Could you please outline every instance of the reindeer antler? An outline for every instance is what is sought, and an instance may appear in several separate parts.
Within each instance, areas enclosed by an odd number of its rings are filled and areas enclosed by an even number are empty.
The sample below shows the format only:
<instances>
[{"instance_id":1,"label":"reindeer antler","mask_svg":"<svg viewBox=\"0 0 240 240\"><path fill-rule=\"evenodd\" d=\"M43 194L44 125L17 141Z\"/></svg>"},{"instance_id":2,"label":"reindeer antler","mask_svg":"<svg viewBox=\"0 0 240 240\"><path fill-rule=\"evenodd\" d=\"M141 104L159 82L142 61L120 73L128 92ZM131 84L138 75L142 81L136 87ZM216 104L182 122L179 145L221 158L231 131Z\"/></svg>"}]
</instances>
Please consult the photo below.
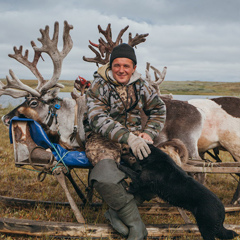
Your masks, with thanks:
<instances>
[{"instance_id":1,"label":"reindeer antler","mask_svg":"<svg viewBox=\"0 0 240 240\"><path fill-rule=\"evenodd\" d=\"M38 70L36 66L41 55L41 53L35 51L34 57L32 62L29 61L28 58L29 51L27 50L25 50L25 55L22 54L23 46L21 45L18 50L16 46L15 45L13 49L15 54L9 54L8 56L15 59L16 60L24 65L31 70L31 72L35 75L38 80L39 84L43 84L45 80L44 80L42 76ZM33 47L37 45L33 42L35 41L31 41L32 48Z\"/></svg>"},{"instance_id":2,"label":"reindeer antler","mask_svg":"<svg viewBox=\"0 0 240 240\"><path fill-rule=\"evenodd\" d=\"M152 67L150 68L154 70L155 79L155 83L153 84L160 85L164 80L166 75L167 69L166 65L165 67L164 67L162 72L154 67L153 66L149 66Z\"/></svg>"},{"instance_id":3,"label":"reindeer antler","mask_svg":"<svg viewBox=\"0 0 240 240\"><path fill-rule=\"evenodd\" d=\"M148 81L151 86L155 88L159 96L161 95L159 86L164 80L166 75L167 69L167 67L164 67L162 72L154 67L150 65L151 64L147 62L146 67L146 79L144 80ZM155 77L155 81L152 80L149 71L150 67L154 72Z\"/></svg>"},{"instance_id":4,"label":"reindeer antler","mask_svg":"<svg viewBox=\"0 0 240 240\"><path fill-rule=\"evenodd\" d=\"M47 90L51 88L56 85L61 73L63 59L65 58L72 48L73 44L71 37L69 33L72 28L73 30L73 26L68 24L67 21L64 21L63 42L64 46L63 47L63 51L59 52L57 47L58 43L59 27L59 23L55 22L54 28L54 32L52 40L50 39L49 34L49 26L45 26L45 30L41 29L40 28L41 35L42 33L42 38L38 38L38 42L39 40L42 44L41 48L34 47L35 52L44 52L48 54L51 58L53 62L54 68L54 72L52 78L39 89L40 92Z\"/></svg>"},{"instance_id":5,"label":"reindeer antler","mask_svg":"<svg viewBox=\"0 0 240 240\"><path fill-rule=\"evenodd\" d=\"M122 43L122 37L123 35L129 27L130 26L127 26L120 31L117 37L115 43L112 39L111 23L110 25L109 23L106 29L107 30L103 30L99 24L98 27L99 33L103 34L104 38L105 36L106 42L104 39L100 37L98 41L99 41L99 44L95 44L90 41L89 40L90 44L88 47L94 52L96 56L93 58L87 58L83 55L83 60L89 62L93 62L97 64L105 64L109 62L110 56L111 53L114 47ZM134 47L140 43L146 41L146 36L147 38L148 34L143 34L139 35L137 34L133 39L131 33L129 33L129 37L128 44L133 47Z\"/></svg>"},{"instance_id":6,"label":"reindeer antler","mask_svg":"<svg viewBox=\"0 0 240 240\"><path fill-rule=\"evenodd\" d=\"M128 44L133 47L134 47L139 44L146 41L146 37L150 34L135 34L137 35L133 38L132 39L132 35L133 34L129 33L129 37Z\"/></svg>"},{"instance_id":7,"label":"reindeer antler","mask_svg":"<svg viewBox=\"0 0 240 240\"><path fill-rule=\"evenodd\" d=\"M13 97L16 98L24 97L28 95L28 92L24 91L20 91L13 89L9 88L5 89L6 88L6 84L5 86L0 80L0 96L4 95L8 95Z\"/></svg>"},{"instance_id":8,"label":"reindeer antler","mask_svg":"<svg viewBox=\"0 0 240 240\"><path fill-rule=\"evenodd\" d=\"M72 96L74 98L73 96L77 94L76 93L75 90L77 90L81 92L81 96L83 96L89 87L90 87L91 83L92 82L88 81L84 78L80 76L78 76L74 83L74 88L75 88L74 92L71 94Z\"/></svg>"},{"instance_id":9,"label":"reindeer antler","mask_svg":"<svg viewBox=\"0 0 240 240\"><path fill-rule=\"evenodd\" d=\"M15 54L9 54L8 56L16 60L30 69L33 74L34 74L38 81L38 85L35 90L22 83L17 77L12 70L8 70L12 78L6 77L7 82L6 86L1 83L0 90L0 95L9 95L13 97L19 97L26 96L30 93L31 95L39 97L43 92L53 87L65 87L61 84L57 83L60 77L63 59L65 58L70 51L73 45L71 37L69 33L73 26L68 24L66 20L64 23L63 40L63 48L60 53L57 48L59 31L59 23L55 22L54 28L54 32L52 40L50 39L49 34L49 26L45 26L45 30L40 29L42 37L37 39L43 44L41 48L37 47L34 41L31 41L31 46L33 47L34 53L33 61L31 63L28 59L29 50L25 50L25 54L23 56L23 48L21 45L19 48L15 47L13 49ZM47 53L51 58L53 62L54 69L52 78L48 81L43 78L37 67L37 64L43 52ZM25 91L18 91L13 89L18 89Z\"/></svg>"},{"instance_id":10,"label":"reindeer antler","mask_svg":"<svg viewBox=\"0 0 240 240\"><path fill-rule=\"evenodd\" d=\"M37 91L26 85L21 82L11 69L10 68L9 72L12 78L9 78L9 76L6 76L7 84L7 85L3 87L3 89L12 88L23 90L33 95L34 96L40 97L41 94Z\"/></svg>"}]
</instances>

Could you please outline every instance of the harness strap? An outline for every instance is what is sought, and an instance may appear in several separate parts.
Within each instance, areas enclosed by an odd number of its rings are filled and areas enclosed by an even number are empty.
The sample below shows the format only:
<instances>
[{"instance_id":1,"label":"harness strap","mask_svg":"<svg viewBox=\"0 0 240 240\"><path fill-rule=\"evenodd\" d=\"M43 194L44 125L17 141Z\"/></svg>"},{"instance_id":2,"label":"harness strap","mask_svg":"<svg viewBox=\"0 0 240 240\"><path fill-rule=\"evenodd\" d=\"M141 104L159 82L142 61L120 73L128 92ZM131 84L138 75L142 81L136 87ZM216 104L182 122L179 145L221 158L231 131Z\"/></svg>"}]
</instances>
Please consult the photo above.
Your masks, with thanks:
<instances>
[{"instance_id":1,"label":"harness strap","mask_svg":"<svg viewBox=\"0 0 240 240\"><path fill-rule=\"evenodd\" d=\"M74 125L75 126L77 126L77 121L78 109L78 105L76 100L75 110L74 108L75 112Z\"/></svg>"},{"instance_id":2,"label":"harness strap","mask_svg":"<svg viewBox=\"0 0 240 240\"><path fill-rule=\"evenodd\" d=\"M80 147L83 147L83 144L78 133L79 133L77 127L78 112L78 105L76 100L75 110L75 114L74 127L76 126L77 131L76 134L76 140Z\"/></svg>"},{"instance_id":3,"label":"harness strap","mask_svg":"<svg viewBox=\"0 0 240 240\"><path fill-rule=\"evenodd\" d=\"M45 104L48 104L49 105L49 109L47 119L49 116L49 119L47 123L48 126L50 127L52 124L55 117L55 122L56 126L58 123L57 116L58 116L57 111L58 110L61 108L61 104L60 106L59 101L62 101L62 99L58 98L54 100L55 103L55 100L58 100L58 103L52 104L54 103L50 104L49 104L45 102Z\"/></svg>"},{"instance_id":4,"label":"harness strap","mask_svg":"<svg viewBox=\"0 0 240 240\"><path fill-rule=\"evenodd\" d=\"M47 119L49 116L49 119L47 123L48 126L50 127L52 125L53 121L53 113L54 109L53 111L53 105L49 105L49 109Z\"/></svg>"}]
</instances>

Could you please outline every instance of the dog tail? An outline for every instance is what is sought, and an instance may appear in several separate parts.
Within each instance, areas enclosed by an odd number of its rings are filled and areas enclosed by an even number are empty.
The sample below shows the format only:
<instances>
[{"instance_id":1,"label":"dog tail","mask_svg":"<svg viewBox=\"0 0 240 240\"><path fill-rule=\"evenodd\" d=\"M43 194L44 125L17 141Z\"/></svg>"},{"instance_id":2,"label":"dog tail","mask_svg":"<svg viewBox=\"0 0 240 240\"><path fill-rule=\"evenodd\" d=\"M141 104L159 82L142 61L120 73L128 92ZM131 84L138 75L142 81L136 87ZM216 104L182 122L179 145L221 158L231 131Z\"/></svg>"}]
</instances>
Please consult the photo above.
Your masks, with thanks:
<instances>
[{"instance_id":1,"label":"dog tail","mask_svg":"<svg viewBox=\"0 0 240 240\"><path fill-rule=\"evenodd\" d=\"M239 235L235 232L236 231L226 229L223 225L222 227L218 232L216 235L217 238L222 239L232 239L236 237L237 236Z\"/></svg>"}]
</instances>

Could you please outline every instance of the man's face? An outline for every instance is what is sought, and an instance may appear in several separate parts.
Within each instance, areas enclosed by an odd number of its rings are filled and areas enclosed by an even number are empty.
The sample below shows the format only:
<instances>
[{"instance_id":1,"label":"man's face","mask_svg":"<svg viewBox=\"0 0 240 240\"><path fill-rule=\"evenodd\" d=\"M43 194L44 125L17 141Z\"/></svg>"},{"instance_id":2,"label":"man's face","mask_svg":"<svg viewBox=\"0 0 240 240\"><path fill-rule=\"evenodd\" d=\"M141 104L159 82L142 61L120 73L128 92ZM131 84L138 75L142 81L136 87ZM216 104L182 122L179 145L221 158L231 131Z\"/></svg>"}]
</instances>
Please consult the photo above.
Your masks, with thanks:
<instances>
[{"instance_id":1,"label":"man's face","mask_svg":"<svg viewBox=\"0 0 240 240\"><path fill-rule=\"evenodd\" d=\"M123 84L127 84L129 81L136 68L136 64L135 66L132 65L134 65L132 60L127 58L115 58L112 63L112 67L111 67L114 79L119 83Z\"/></svg>"}]
</instances>

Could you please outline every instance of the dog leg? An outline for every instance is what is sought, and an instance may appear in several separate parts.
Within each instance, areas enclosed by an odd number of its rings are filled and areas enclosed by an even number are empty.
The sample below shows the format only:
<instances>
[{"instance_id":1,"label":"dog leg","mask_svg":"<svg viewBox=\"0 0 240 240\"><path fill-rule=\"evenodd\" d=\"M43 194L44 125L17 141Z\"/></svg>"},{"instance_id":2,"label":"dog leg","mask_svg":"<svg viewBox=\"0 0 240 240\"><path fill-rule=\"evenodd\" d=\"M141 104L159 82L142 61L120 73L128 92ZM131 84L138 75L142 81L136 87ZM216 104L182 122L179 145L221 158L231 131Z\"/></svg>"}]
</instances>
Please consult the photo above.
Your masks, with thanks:
<instances>
[{"instance_id":1,"label":"dog leg","mask_svg":"<svg viewBox=\"0 0 240 240\"><path fill-rule=\"evenodd\" d=\"M128 175L133 181L137 181L139 176L139 173L134 171L130 168L126 166L120 164L118 167L119 169L120 170Z\"/></svg>"},{"instance_id":2,"label":"dog leg","mask_svg":"<svg viewBox=\"0 0 240 240\"><path fill-rule=\"evenodd\" d=\"M127 192L134 194L135 193L139 190L140 187L139 182L139 173L134 171L130 168L126 166L120 165L118 167L120 171L124 172L125 174L131 178L132 182L131 181L130 186L127 190Z\"/></svg>"}]
</instances>

